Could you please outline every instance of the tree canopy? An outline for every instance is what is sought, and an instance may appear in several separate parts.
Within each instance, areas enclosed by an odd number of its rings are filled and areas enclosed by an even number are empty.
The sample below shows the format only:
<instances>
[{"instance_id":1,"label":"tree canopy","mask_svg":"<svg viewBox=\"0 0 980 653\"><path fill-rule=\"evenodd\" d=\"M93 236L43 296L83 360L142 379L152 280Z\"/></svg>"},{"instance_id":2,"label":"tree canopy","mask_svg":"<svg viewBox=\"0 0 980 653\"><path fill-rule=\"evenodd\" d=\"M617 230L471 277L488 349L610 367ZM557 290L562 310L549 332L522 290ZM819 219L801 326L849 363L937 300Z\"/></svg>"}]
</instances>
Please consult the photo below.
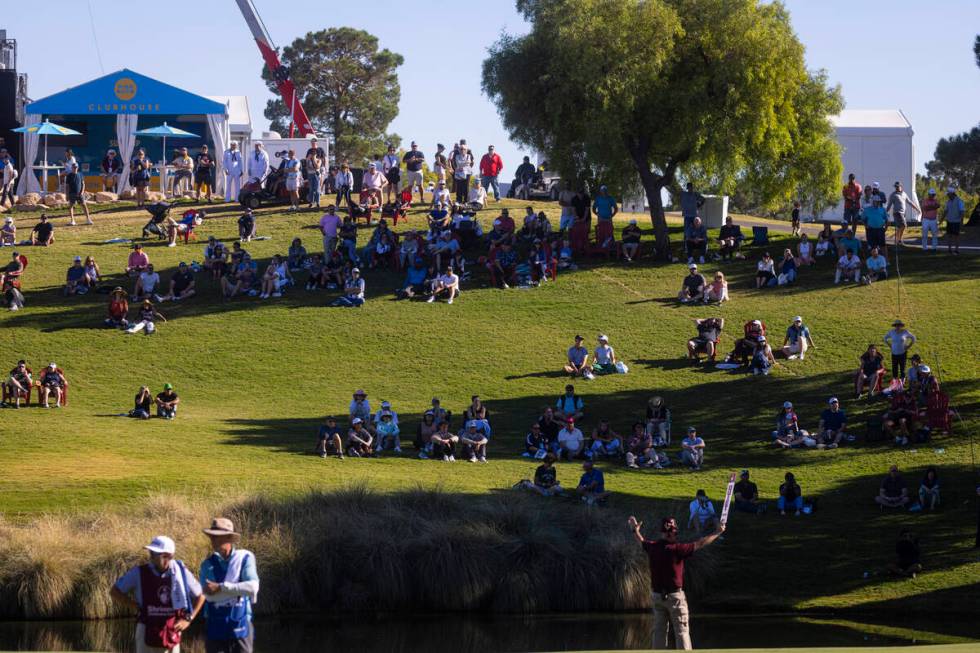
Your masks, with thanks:
<instances>
[{"instance_id":1,"label":"tree canopy","mask_svg":"<svg viewBox=\"0 0 980 653\"><path fill-rule=\"evenodd\" d=\"M828 87L825 74L806 71L802 47L781 4L746 0L517 0L517 8L532 26L529 35L518 37L503 35L492 47L483 65L483 89L496 104L512 139L543 153L566 178L598 178L620 192L641 185L649 201L659 254L667 256L669 243L660 190L675 187L679 178L698 180L715 191L730 193L737 184L752 184L769 206L800 197L818 205L835 201L841 173L840 154L829 118L844 106L838 89Z\"/></svg>"},{"instance_id":2,"label":"tree canopy","mask_svg":"<svg viewBox=\"0 0 980 653\"><path fill-rule=\"evenodd\" d=\"M960 187L971 193L980 192L980 124L967 132L940 139L936 147L933 160L926 163L926 168L929 176ZM980 34L974 41L973 49L977 66L980 67Z\"/></svg>"},{"instance_id":3,"label":"tree canopy","mask_svg":"<svg viewBox=\"0 0 980 653\"><path fill-rule=\"evenodd\" d=\"M307 33L282 50L281 61L288 67L301 101L316 131L332 136L336 161L347 160L357 166L373 154L384 151L385 143L401 141L396 135L387 133L388 126L397 115L400 91L396 69L403 63L403 57L386 49L379 50L377 37L363 30L343 27ZM284 133L288 128L290 112L280 98L267 102L265 116L271 120L271 129ZM263 77L274 94L276 89L268 68L264 66Z\"/></svg>"}]
</instances>

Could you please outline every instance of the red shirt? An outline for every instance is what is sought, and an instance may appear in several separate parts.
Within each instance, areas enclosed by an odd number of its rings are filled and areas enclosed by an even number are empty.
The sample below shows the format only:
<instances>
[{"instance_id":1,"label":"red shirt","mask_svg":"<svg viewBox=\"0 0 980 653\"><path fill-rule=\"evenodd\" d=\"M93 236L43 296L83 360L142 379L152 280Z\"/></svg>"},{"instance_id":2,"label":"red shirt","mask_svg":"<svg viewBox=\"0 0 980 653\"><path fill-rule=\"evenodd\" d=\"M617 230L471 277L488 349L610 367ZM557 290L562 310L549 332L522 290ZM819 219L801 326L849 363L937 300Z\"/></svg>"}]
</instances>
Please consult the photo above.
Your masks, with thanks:
<instances>
[{"instance_id":1,"label":"red shirt","mask_svg":"<svg viewBox=\"0 0 980 653\"><path fill-rule=\"evenodd\" d=\"M496 220L498 220L502 231L506 233L514 233L516 226L514 221L511 217L507 216L501 216Z\"/></svg>"},{"instance_id":2,"label":"red shirt","mask_svg":"<svg viewBox=\"0 0 980 653\"><path fill-rule=\"evenodd\" d=\"M695 553L695 547L693 543L668 542L664 540L650 541L645 539L642 545L648 556L652 590L657 593L669 593L683 589L684 560Z\"/></svg>"},{"instance_id":3,"label":"red shirt","mask_svg":"<svg viewBox=\"0 0 980 653\"><path fill-rule=\"evenodd\" d=\"M843 188L842 194L845 200L844 206L848 209L855 209L860 208L860 200L862 193L862 186L856 181L846 184Z\"/></svg>"},{"instance_id":4,"label":"red shirt","mask_svg":"<svg viewBox=\"0 0 980 653\"><path fill-rule=\"evenodd\" d=\"M922 218L927 219L936 220L938 215L938 211L940 207L940 203L936 199L929 197L923 201L921 206L922 210Z\"/></svg>"},{"instance_id":5,"label":"red shirt","mask_svg":"<svg viewBox=\"0 0 980 653\"><path fill-rule=\"evenodd\" d=\"M481 158L480 167L480 171L481 175L491 177L496 177L503 168L503 163L501 157L495 152L492 156L488 153Z\"/></svg>"}]
</instances>

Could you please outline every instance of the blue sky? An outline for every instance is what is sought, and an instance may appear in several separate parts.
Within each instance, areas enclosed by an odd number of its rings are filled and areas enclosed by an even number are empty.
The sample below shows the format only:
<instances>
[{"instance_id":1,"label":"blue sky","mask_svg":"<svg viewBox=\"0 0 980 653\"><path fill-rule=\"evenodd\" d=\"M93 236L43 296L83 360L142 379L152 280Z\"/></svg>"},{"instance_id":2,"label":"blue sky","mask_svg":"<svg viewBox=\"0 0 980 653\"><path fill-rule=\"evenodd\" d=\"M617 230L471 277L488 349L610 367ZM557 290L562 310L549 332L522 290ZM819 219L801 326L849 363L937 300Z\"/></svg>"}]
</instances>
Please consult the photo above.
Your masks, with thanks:
<instances>
[{"instance_id":1,"label":"blue sky","mask_svg":"<svg viewBox=\"0 0 980 653\"><path fill-rule=\"evenodd\" d=\"M42 11L6 11L0 24L19 45L19 69L30 76L30 94L35 100L102 74L89 20L90 5L105 72L127 67L200 94L248 95L256 133L269 125L261 114L269 95L259 76L262 61L234 0L170 0L165 3L120 3L107 0L49 0ZM980 117L980 72L974 64L971 49L975 33L980 30L980 1L960 0L927 3L916 0L788 0L794 26L807 50L807 66L827 69L833 82L841 84L849 109L901 108L913 124L918 168L931 157L938 138L970 129ZM374 0L370 3L315 0L254 0L276 44L285 45L306 31L344 25L365 29L378 36L382 46L403 54L405 62L399 73L402 90L400 113L391 128L407 141L417 139L428 156L438 141L449 144L463 136L481 153L492 142L504 158L508 176L522 153L509 141L495 110L480 89L480 68L487 49L503 32L520 33L528 29L509 0L481 2Z\"/></svg>"}]
</instances>

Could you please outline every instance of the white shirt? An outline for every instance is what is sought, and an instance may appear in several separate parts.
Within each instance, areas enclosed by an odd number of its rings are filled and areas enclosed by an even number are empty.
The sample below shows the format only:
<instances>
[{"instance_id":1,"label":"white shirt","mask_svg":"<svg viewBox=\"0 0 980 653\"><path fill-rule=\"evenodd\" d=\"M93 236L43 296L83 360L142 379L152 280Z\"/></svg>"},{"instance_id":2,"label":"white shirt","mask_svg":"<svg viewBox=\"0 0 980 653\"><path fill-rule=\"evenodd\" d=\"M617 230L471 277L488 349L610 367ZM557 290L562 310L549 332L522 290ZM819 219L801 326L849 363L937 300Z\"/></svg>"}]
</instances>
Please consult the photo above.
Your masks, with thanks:
<instances>
[{"instance_id":1,"label":"white shirt","mask_svg":"<svg viewBox=\"0 0 980 653\"><path fill-rule=\"evenodd\" d=\"M384 175L380 172L376 170L373 174L368 170L363 174L362 181L362 186L365 186L370 189L375 190L380 190L385 182Z\"/></svg>"},{"instance_id":2,"label":"white shirt","mask_svg":"<svg viewBox=\"0 0 980 653\"><path fill-rule=\"evenodd\" d=\"M251 152L248 158L248 175L252 178L262 180L269 174L270 164L268 153L264 150L260 150Z\"/></svg>"},{"instance_id":3,"label":"white shirt","mask_svg":"<svg viewBox=\"0 0 980 653\"><path fill-rule=\"evenodd\" d=\"M242 157L241 153L238 149L233 150L229 149L224 153L223 157L222 166L227 173L232 176L239 176L243 173Z\"/></svg>"},{"instance_id":4,"label":"white shirt","mask_svg":"<svg viewBox=\"0 0 980 653\"><path fill-rule=\"evenodd\" d=\"M484 207L488 199L486 189L482 186L479 187L475 187L470 190L468 200L471 203L477 203Z\"/></svg>"},{"instance_id":5,"label":"white shirt","mask_svg":"<svg viewBox=\"0 0 980 653\"><path fill-rule=\"evenodd\" d=\"M349 170L345 172L341 170L336 173L334 177L335 186L338 188L345 187L352 188L354 183L353 174Z\"/></svg>"},{"instance_id":6,"label":"white shirt","mask_svg":"<svg viewBox=\"0 0 980 653\"><path fill-rule=\"evenodd\" d=\"M703 506L699 500L695 499L689 504L690 516L693 517L696 515L700 523L704 524L707 520L715 515L715 511L712 501L705 501Z\"/></svg>"},{"instance_id":7,"label":"white shirt","mask_svg":"<svg viewBox=\"0 0 980 653\"><path fill-rule=\"evenodd\" d=\"M558 433L557 438L558 442L565 445L569 450L576 451L580 449L583 443L584 437L581 431L573 426L572 430L570 432L567 426Z\"/></svg>"},{"instance_id":8,"label":"white shirt","mask_svg":"<svg viewBox=\"0 0 980 653\"><path fill-rule=\"evenodd\" d=\"M856 256L851 256L845 255L840 258L838 262L838 266L847 269L851 269L860 267L862 261Z\"/></svg>"},{"instance_id":9,"label":"white shirt","mask_svg":"<svg viewBox=\"0 0 980 653\"><path fill-rule=\"evenodd\" d=\"M449 274L444 274L439 276L437 280L438 284L443 288L458 288L459 279L458 275L451 273Z\"/></svg>"},{"instance_id":10,"label":"white shirt","mask_svg":"<svg viewBox=\"0 0 980 653\"><path fill-rule=\"evenodd\" d=\"M77 162L74 156L70 156L72 157L67 158L64 164L64 168L63 170L65 175L71 173L73 165L77 165ZM79 172L81 175L81 171L79 168Z\"/></svg>"},{"instance_id":11,"label":"white shirt","mask_svg":"<svg viewBox=\"0 0 980 653\"><path fill-rule=\"evenodd\" d=\"M383 172L387 173L390 169L398 169L400 166L400 160L397 154L386 154L382 160L382 168Z\"/></svg>"},{"instance_id":12,"label":"white shirt","mask_svg":"<svg viewBox=\"0 0 980 653\"><path fill-rule=\"evenodd\" d=\"M596 348L594 352L594 356L597 363L603 365L611 363L614 356L614 351L612 347L608 345L601 345Z\"/></svg>"},{"instance_id":13,"label":"white shirt","mask_svg":"<svg viewBox=\"0 0 980 653\"><path fill-rule=\"evenodd\" d=\"M152 293L156 286L159 284L160 280L159 274L154 271L152 274L145 271L140 274L140 281L143 292L147 294Z\"/></svg>"},{"instance_id":14,"label":"white shirt","mask_svg":"<svg viewBox=\"0 0 980 653\"><path fill-rule=\"evenodd\" d=\"M448 206L450 202L450 194L448 188L441 188L443 189L436 188L433 192L433 204L437 204L442 203Z\"/></svg>"}]
</instances>

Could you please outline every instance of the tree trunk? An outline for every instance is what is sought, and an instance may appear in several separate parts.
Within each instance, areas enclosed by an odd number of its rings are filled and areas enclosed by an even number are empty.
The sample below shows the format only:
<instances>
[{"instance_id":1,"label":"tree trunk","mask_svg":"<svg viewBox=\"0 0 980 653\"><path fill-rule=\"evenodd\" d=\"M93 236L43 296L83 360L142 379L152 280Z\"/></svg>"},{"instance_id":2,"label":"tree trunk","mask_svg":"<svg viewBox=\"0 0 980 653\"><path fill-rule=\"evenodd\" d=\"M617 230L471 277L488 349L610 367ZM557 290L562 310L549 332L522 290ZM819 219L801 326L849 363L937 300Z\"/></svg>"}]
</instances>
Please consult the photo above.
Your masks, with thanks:
<instances>
[{"instance_id":1,"label":"tree trunk","mask_svg":"<svg viewBox=\"0 0 980 653\"><path fill-rule=\"evenodd\" d=\"M661 192L664 187L663 179L650 175L643 179L643 184L650 210L651 222L655 237L655 259L670 262L671 256L670 242L665 213Z\"/></svg>"}]
</instances>

